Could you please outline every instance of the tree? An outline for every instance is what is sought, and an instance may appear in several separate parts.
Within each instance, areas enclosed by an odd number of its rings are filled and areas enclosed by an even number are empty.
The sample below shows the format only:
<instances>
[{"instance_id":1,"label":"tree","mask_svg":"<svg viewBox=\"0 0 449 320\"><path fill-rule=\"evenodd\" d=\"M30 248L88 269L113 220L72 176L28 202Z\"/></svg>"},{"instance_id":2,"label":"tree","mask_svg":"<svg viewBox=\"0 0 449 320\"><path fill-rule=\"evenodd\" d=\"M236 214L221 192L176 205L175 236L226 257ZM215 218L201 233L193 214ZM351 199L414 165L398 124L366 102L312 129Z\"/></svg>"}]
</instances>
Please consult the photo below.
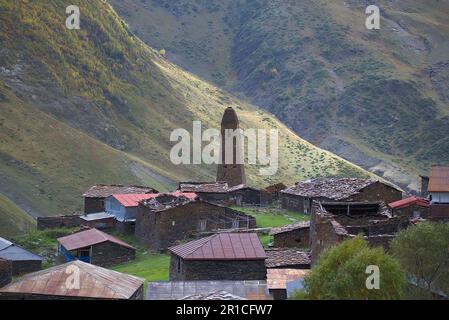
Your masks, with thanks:
<instances>
[{"instance_id":1,"label":"tree","mask_svg":"<svg viewBox=\"0 0 449 320\"><path fill-rule=\"evenodd\" d=\"M432 292L440 291L449 296L449 223L443 223L425 222L402 231L397 236L392 243L392 250L394 255L399 261L407 273L408 277L422 290L413 290L413 295L423 291L424 296L419 296L419 298L430 298L434 297ZM412 296L412 298L418 298L417 296Z\"/></svg>"},{"instance_id":2,"label":"tree","mask_svg":"<svg viewBox=\"0 0 449 320\"><path fill-rule=\"evenodd\" d=\"M382 248L370 248L365 240L360 236L344 241L340 244L324 251L317 263L306 277L304 283L304 291L298 292L294 298L299 299L352 299L359 300L400 299L406 282L405 278L405 274L397 260L384 252Z\"/></svg>"}]
</instances>

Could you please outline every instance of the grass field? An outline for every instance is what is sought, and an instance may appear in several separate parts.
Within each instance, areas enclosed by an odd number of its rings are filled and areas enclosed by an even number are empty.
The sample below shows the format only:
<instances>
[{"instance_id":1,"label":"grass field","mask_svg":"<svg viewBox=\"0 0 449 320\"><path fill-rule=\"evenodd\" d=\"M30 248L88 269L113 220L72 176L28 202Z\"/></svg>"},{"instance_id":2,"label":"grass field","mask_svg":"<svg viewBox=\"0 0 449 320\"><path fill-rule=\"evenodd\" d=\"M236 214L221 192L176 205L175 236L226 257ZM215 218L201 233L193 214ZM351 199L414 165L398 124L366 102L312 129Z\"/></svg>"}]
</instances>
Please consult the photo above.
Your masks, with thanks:
<instances>
[{"instance_id":1,"label":"grass field","mask_svg":"<svg viewBox=\"0 0 449 320\"><path fill-rule=\"evenodd\" d=\"M299 213L288 210L281 209L275 208L249 208L235 207L232 209L238 210L252 216L256 219L256 223L258 228L266 228L279 227L290 224L300 221L305 221L309 220L309 216ZM272 237L267 234L263 233L259 233L259 238L264 247L268 246L272 240Z\"/></svg>"},{"instance_id":2,"label":"grass field","mask_svg":"<svg viewBox=\"0 0 449 320\"><path fill-rule=\"evenodd\" d=\"M30 216L11 201L7 198L0 194L0 236L6 238L17 235L25 231L29 230L35 226L35 221Z\"/></svg>"}]
</instances>

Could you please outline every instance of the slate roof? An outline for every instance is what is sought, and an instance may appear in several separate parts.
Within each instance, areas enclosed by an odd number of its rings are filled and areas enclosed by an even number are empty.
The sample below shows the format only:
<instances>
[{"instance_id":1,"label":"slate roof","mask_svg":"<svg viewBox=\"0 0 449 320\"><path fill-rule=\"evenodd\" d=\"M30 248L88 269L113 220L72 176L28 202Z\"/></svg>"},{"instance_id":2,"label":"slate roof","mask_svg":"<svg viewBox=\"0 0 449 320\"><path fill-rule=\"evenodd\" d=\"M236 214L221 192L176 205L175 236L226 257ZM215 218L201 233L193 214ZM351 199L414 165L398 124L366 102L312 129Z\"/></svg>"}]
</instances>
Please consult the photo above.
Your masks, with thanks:
<instances>
[{"instance_id":1,"label":"slate roof","mask_svg":"<svg viewBox=\"0 0 449 320\"><path fill-rule=\"evenodd\" d=\"M227 182L183 182L179 183L179 190L182 192L187 192L208 193L226 193L228 190L228 186Z\"/></svg>"},{"instance_id":2,"label":"slate roof","mask_svg":"<svg viewBox=\"0 0 449 320\"><path fill-rule=\"evenodd\" d=\"M286 289L287 283L301 279L305 277L310 270L292 269L267 269L267 283L268 289L273 290Z\"/></svg>"},{"instance_id":3,"label":"slate roof","mask_svg":"<svg viewBox=\"0 0 449 320\"><path fill-rule=\"evenodd\" d=\"M280 192L300 196L311 198L324 198L336 200L341 200L357 194L368 186L377 182L369 179L364 179L344 178L340 179L334 178L320 178L302 182L300 182Z\"/></svg>"},{"instance_id":4,"label":"slate roof","mask_svg":"<svg viewBox=\"0 0 449 320\"><path fill-rule=\"evenodd\" d=\"M388 207L392 209L397 209L407 207L411 205L415 205L427 208L431 205L427 199L421 198L414 196L408 198L389 203Z\"/></svg>"},{"instance_id":5,"label":"slate roof","mask_svg":"<svg viewBox=\"0 0 449 320\"><path fill-rule=\"evenodd\" d=\"M119 239L112 236L94 228L87 230L83 231L70 235L63 237L58 238L57 241L67 250L74 250L88 247L105 242L109 241L128 248L134 249L135 248Z\"/></svg>"},{"instance_id":6,"label":"slate roof","mask_svg":"<svg viewBox=\"0 0 449 320\"><path fill-rule=\"evenodd\" d=\"M258 237L256 233L220 233L207 237L180 245L171 247L168 250L186 260L265 260L267 257Z\"/></svg>"},{"instance_id":7,"label":"slate roof","mask_svg":"<svg viewBox=\"0 0 449 320\"><path fill-rule=\"evenodd\" d=\"M155 197L150 197L150 198L142 201L143 205L154 211L162 211L183 205L187 204L191 202L197 201L197 193L186 193L176 192L174 193L157 194Z\"/></svg>"},{"instance_id":8,"label":"slate roof","mask_svg":"<svg viewBox=\"0 0 449 320\"><path fill-rule=\"evenodd\" d=\"M217 281L184 281L162 282L149 282L147 292L147 300L176 300L185 299L189 297L206 297L221 292L226 292L235 296L244 298L250 300L273 300L272 296L269 294L266 281L261 281L257 280L251 281L230 281L226 280L222 281Z\"/></svg>"},{"instance_id":9,"label":"slate roof","mask_svg":"<svg viewBox=\"0 0 449 320\"><path fill-rule=\"evenodd\" d=\"M431 192L449 192L449 166L435 166L431 168L431 172L429 178L428 191Z\"/></svg>"},{"instance_id":10,"label":"slate roof","mask_svg":"<svg viewBox=\"0 0 449 320\"><path fill-rule=\"evenodd\" d=\"M180 299L181 300L247 300L246 298L240 297L223 290L219 290L208 293L202 293L189 295L185 297Z\"/></svg>"},{"instance_id":11,"label":"slate roof","mask_svg":"<svg viewBox=\"0 0 449 320\"><path fill-rule=\"evenodd\" d=\"M287 186L283 183L278 183L269 186L265 188L265 191L270 192L268 193L279 192L287 188Z\"/></svg>"},{"instance_id":12,"label":"slate roof","mask_svg":"<svg viewBox=\"0 0 449 320\"><path fill-rule=\"evenodd\" d=\"M2 293L28 294L77 297L105 299L128 299L133 296L138 289L143 285L144 280L136 277L110 270L77 260L71 262L29 274L6 286L0 289L0 298ZM73 289L67 288L67 283L68 277L73 277L73 268L78 268L80 278L79 285L79 289Z\"/></svg>"},{"instance_id":13,"label":"slate roof","mask_svg":"<svg viewBox=\"0 0 449 320\"><path fill-rule=\"evenodd\" d=\"M142 186L129 186L113 184L111 185L100 184L93 186L83 194L83 197L91 198L105 198L114 194L140 194L153 193L157 193L158 191L150 187Z\"/></svg>"},{"instance_id":14,"label":"slate roof","mask_svg":"<svg viewBox=\"0 0 449 320\"><path fill-rule=\"evenodd\" d=\"M43 258L24 249L3 238L0 237L0 258L7 260L16 261L25 261L38 260L42 262Z\"/></svg>"},{"instance_id":15,"label":"slate roof","mask_svg":"<svg viewBox=\"0 0 449 320\"><path fill-rule=\"evenodd\" d=\"M303 266L310 266L311 262L311 257L310 253L311 252L293 248L271 248L266 250L267 259L265 260L265 264L267 268L280 268L284 267Z\"/></svg>"},{"instance_id":16,"label":"slate roof","mask_svg":"<svg viewBox=\"0 0 449 320\"><path fill-rule=\"evenodd\" d=\"M183 193L178 191L178 192L159 194L161 193L145 194L116 194L112 195L119 203L125 207L137 207L140 201L157 198L158 197L162 195L170 195L174 197L185 197L191 200L195 199L198 196L194 193Z\"/></svg>"},{"instance_id":17,"label":"slate roof","mask_svg":"<svg viewBox=\"0 0 449 320\"><path fill-rule=\"evenodd\" d=\"M274 235L292 231L301 229L305 229L310 228L310 221L306 221L302 222L298 222L288 225L280 227L273 228L271 229L269 234L272 235Z\"/></svg>"}]
</instances>

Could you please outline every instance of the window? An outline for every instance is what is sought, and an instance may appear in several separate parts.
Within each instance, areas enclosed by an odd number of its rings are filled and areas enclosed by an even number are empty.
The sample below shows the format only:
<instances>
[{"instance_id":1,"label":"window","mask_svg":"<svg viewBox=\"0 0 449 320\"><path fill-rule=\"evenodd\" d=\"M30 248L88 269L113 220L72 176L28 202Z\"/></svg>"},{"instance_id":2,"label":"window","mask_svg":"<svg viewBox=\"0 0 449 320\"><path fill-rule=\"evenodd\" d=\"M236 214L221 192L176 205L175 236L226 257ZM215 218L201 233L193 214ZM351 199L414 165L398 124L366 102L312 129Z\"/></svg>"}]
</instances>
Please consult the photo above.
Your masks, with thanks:
<instances>
[{"instance_id":1,"label":"window","mask_svg":"<svg viewBox=\"0 0 449 320\"><path fill-rule=\"evenodd\" d=\"M200 231L205 231L207 227L207 221L204 219L203 219L199 221L199 225Z\"/></svg>"},{"instance_id":2,"label":"window","mask_svg":"<svg viewBox=\"0 0 449 320\"><path fill-rule=\"evenodd\" d=\"M78 254L78 256L79 258L88 257L90 256L90 250L80 250Z\"/></svg>"},{"instance_id":3,"label":"window","mask_svg":"<svg viewBox=\"0 0 449 320\"><path fill-rule=\"evenodd\" d=\"M181 273L181 260L178 256L177 261L177 273Z\"/></svg>"},{"instance_id":4,"label":"window","mask_svg":"<svg viewBox=\"0 0 449 320\"><path fill-rule=\"evenodd\" d=\"M239 226L239 220L233 220L232 224L232 228L239 228L240 224Z\"/></svg>"}]
</instances>

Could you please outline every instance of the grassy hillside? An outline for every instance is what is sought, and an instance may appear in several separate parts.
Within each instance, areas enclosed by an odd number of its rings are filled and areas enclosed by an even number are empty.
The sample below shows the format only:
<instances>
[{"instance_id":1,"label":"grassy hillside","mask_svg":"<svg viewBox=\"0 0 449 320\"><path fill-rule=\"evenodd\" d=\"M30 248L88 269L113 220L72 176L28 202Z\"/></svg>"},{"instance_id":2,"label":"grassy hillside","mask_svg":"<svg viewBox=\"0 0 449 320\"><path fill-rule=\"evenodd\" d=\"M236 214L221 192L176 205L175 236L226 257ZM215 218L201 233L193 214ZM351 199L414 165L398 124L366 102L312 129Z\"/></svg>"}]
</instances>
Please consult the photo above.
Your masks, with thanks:
<instances>
[{"instance_id":1,"label":"grassy hillside","mask_svg":"<svg viewBox=\"0 0 449 320\"><path fill-rule=\"evenodd\" d=\"M0 45L0 175L0 192L31 214L56 214L81 208L81 193L90 185L97 183L130 183L149 184L160 190L173 188L177 180L214 179L215 166L174 166L169 159L169 151L173 144L169 139L172 129L183 128L191 131L193 120L201 120L205 128L217 128L226 107L235 106L244 128L277 128L280 132L280 164L278 174L272 177L258 176L258 166L249 166L247 171L251 184L260 185L277 181L291 183L302 178L325 175L348 176L367 176L367 172L348 162L301 139L270 114L242 101L182 70L135 37L106 1L13 1L0 0ZM71 4L79 4L81 12L81 30L69 30L65 28L65 8Z\"/></svg>"},{"instance_id":2,"label":"grassy hillside","mask_svg":"<svg viewBox=\"0 0 449 320\"><path fill-rule=\"evenodd\" d=\"M167 58L226 89L246 96L254 103L272 112L302 137L351 161L411 189L418 189L418 175L426 173L430 164L447 162L449 145L449 2L436 0L423 1L419 0L389 1L341 0L332 1L236 0L225 1L213 0L111 0L114 6L130 25L134 33L156 48L165 50ZM381 29L370 31L365 28L365 9L370 3L381 7Z\"/></svg>"},{"instance_id":3,"label":"grassy hillside","mask_svg":"<svg viewBox=\"0 0 449 320\"><path fill-rule=\"evenodd\" d=\"M35 225L35 221L25 212L11 201L7 198L0 194L0 237L8 238L10 237L32 229Z\"/></svg>"}]
</instances>

